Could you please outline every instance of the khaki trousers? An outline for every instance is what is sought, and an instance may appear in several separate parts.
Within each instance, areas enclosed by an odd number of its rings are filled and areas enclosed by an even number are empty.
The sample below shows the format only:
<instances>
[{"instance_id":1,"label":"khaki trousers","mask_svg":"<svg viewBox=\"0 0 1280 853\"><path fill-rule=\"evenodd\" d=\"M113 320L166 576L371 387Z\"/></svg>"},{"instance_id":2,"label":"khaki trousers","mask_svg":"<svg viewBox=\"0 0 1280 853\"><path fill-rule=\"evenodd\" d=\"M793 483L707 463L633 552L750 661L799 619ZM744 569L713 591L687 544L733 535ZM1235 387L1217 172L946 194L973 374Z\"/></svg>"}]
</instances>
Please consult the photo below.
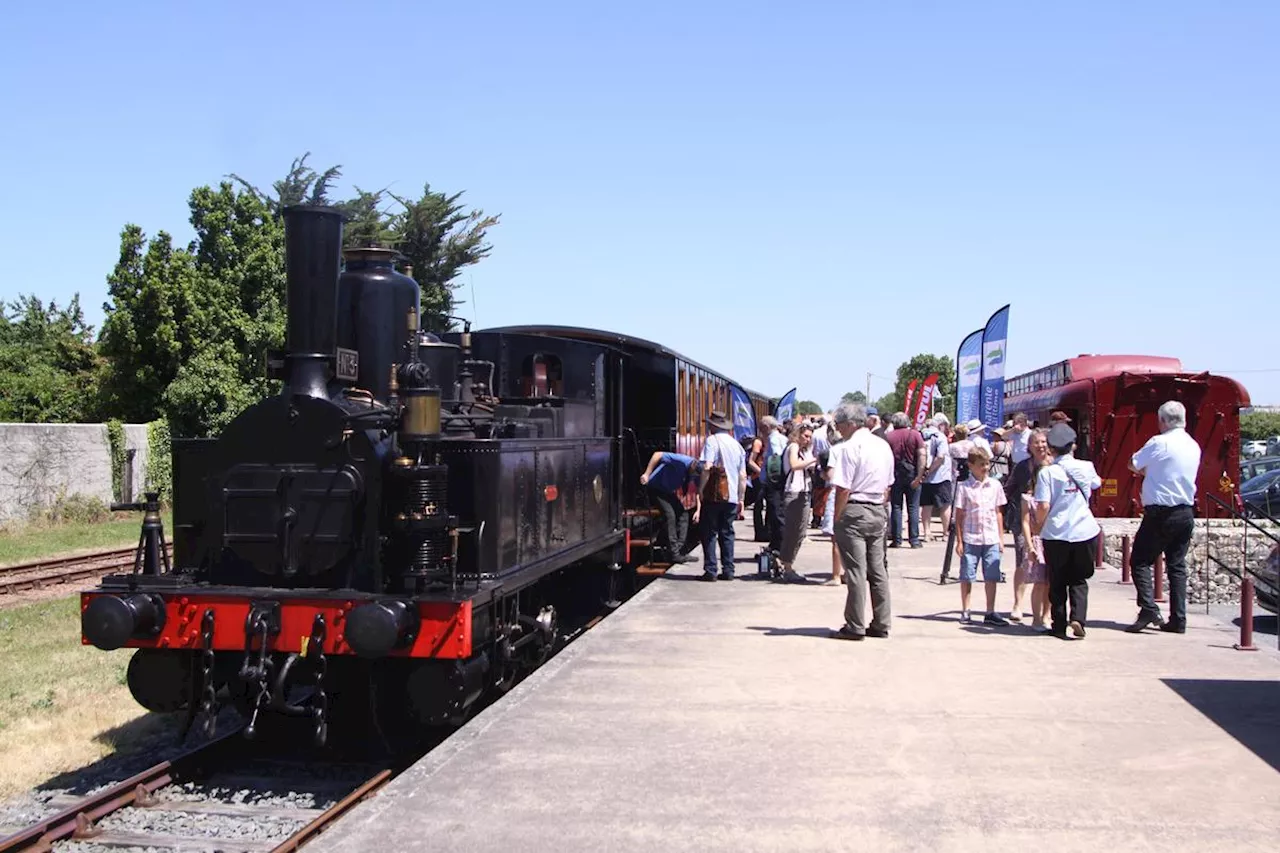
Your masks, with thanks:
<instances>
[{"instance_id":1,"label":"khaki trousers","mask_svg":"<svg viewBox=\"0 0 1280 853\"><path fill-rule=\"evenodd\" d=\"M834 526L834 536L846 576L847 596L844 614L847 627L851 631L861 634L868 628L887 632L890 626L891 612L889 581L885 553L885 533L887 521L887 508L882 504L861 504L849 501ZM872 608L872 622L867 626L864 584L870 588Z\"/></svg>"}]
</instances>

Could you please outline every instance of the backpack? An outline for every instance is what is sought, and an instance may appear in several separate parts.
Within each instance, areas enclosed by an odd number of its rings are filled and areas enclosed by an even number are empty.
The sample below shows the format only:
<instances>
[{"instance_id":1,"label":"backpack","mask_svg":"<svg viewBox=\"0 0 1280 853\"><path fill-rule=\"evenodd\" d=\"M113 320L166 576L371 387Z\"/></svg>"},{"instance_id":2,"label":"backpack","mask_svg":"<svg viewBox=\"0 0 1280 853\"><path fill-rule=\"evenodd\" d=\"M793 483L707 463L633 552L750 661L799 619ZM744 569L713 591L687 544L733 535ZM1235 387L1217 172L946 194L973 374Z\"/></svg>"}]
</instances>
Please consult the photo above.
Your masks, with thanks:
<instances>
[{"instance_id":1,"label":"backpack","mask_svg":"<svg viewBox=\"0 0 1280 853\"><path fill-rule=\"evenodd\" d=\"M768 457L766 463L764 471L764 476L765 484L772 488L781 488L785 483L785 474L783 470L783 456L780 454L775 454Z\"/></svg>"}]
</instances>

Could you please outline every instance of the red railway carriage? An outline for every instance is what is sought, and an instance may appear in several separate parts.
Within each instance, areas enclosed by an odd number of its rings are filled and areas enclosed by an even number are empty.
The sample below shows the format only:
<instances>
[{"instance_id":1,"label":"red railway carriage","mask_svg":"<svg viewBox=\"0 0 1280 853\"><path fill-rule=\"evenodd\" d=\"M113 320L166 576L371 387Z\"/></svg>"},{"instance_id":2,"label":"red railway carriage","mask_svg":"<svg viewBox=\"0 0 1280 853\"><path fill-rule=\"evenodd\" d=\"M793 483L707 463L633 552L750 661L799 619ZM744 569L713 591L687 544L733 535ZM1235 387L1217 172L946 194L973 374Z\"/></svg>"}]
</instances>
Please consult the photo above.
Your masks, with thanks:
<instances>
[{"instance_id":1,"label":"red railway carriage","mask_svg":"<svg viewBox=\"0 0 1280 853\"><path fill-rule=\"evenodd\" d=\"M1101 517L1137 517L1142 509L1140 479L1127 468L1132 455L1159 431L1157 410L1165 401L1178 400L1187 407L1187 430L1202 447L1202 459L1197 486L1198 494L1230 495L1239 483L1239 409L1251 403L1244 386L1229 377L1185 372L1178 358L1132 355L1081 355L1006 380L1005 412L1021 412L1046 427L1052 412L1060 410L1068 415L1079 436L1077 455L1093 462L1104 484L1094 495L1094 512ZM1221 514L1215 505L1209 511Z\"/></svg>"}]
</instances>

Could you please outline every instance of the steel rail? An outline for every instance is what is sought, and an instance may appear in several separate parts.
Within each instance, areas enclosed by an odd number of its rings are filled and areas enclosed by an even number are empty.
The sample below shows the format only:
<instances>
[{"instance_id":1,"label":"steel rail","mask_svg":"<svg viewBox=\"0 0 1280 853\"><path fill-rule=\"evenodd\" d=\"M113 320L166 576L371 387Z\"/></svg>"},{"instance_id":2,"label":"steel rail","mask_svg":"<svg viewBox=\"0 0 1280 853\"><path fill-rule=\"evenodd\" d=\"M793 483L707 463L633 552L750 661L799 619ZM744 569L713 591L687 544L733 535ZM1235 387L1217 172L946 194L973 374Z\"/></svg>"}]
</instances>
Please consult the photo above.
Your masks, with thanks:
<instances>
[{"instance_id":1,"label":"steel rail","mask_svg":"<svg viewBox=\"0 0 1280 853\"><path fill-rule=\"evenodd\" d=\"M53 843L75 837L90 837L94 834L93 823L105 816L139 801L146 801L157 790L173 782L175 775L226 748L238 731L233 731L171 759L160 762L152 767L87 797L79 802L19 832L0 839L0 853L15 853L19 851L49 851Z\"/></svg>"},{"instance_id":2,"label":"steel rail","mask_svg":"<svg viewBox=\"0 0 1280 853\"><path fill-rule=\"evenodd\" d=\"M383 769L312 821L300 829L279 845L273 848L271 853L292 853L323 831L330 824L349 811L360 802L375 793L396 775L389 769Z\"/></svg>"},{"instance_id":3,"label":"steel rail","mask_svg":"<svg viewBox=\"0 0 1280 853\"><path fill-rule=\"evenodd\" d=\"M220 756L220 751L240 746L240 740L232 741L241 731L237 729L175 758L165 761L111 786L21 831L0 840L0 853L31 853L51 850L54 843L71 840L91 841L103 831L96 826L101 819L119 810L136 805L144 807L158 805L154 798L156 792L173 783L204 761ZM321 814L271 849L271 853L293 853L362 801L375 793L397 774L391 768L382 768ZM216 845L218 839L207 839Z\"/></svg>"},{"instance_id":4,"label":"steel rail","mask_svg":"<svg viewBox=\"0 0 1280 853\"><path fill-rule=\"evenodd\" d=\"M7 594L80 580L120 570L131 569L135 562L137 548L131 547L69 557L62 557L0 567L0 595ZM172 545L167 542L169 554L172 554Z\"/></svg>"},{"instance_id":5,"label":"steel rail","mask_svg":"<svg viewBox=\"0 0 1280 853\"><path fill-rule=\"evenodd\" d=\"M136 552L136 545L125 548L113 549L84 554L54 557L28 562L0 566L0 574L6 574L44 570L79 564L91 560L100 560L121 559L125 557L132 557Z\"/></svg>"}]
</instances>

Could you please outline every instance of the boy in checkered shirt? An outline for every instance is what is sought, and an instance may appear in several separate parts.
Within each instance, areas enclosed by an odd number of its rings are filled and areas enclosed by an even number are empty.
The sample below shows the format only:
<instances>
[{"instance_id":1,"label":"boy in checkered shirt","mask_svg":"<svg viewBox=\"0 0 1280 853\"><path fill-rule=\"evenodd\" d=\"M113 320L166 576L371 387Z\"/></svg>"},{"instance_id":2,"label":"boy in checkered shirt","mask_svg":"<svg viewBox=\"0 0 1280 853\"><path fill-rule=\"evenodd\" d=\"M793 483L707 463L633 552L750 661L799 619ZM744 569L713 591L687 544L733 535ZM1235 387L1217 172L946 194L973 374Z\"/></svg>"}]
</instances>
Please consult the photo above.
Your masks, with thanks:
<instances>
[{"instance_id":1,"label":"boy in checkered shirt","mask_svg":"<svg viewBox=\"0 0 1280 853\"><path fill-rule=\"evenodd\" d=\"M1006 498L1001 484L988 476L991 465L991 454L979 445L968 452L969 479L959 485L955 505L956 553L961 560L960 580L962 610L961 623L970 623L970 602L972 583L981 564L986 597L986 614L983 624L998 626L1009 624L1007 620L995 613L997 586L1001 579L1001 557L1004 545L1003 510Z\"/></svg>"}]
</instances>

